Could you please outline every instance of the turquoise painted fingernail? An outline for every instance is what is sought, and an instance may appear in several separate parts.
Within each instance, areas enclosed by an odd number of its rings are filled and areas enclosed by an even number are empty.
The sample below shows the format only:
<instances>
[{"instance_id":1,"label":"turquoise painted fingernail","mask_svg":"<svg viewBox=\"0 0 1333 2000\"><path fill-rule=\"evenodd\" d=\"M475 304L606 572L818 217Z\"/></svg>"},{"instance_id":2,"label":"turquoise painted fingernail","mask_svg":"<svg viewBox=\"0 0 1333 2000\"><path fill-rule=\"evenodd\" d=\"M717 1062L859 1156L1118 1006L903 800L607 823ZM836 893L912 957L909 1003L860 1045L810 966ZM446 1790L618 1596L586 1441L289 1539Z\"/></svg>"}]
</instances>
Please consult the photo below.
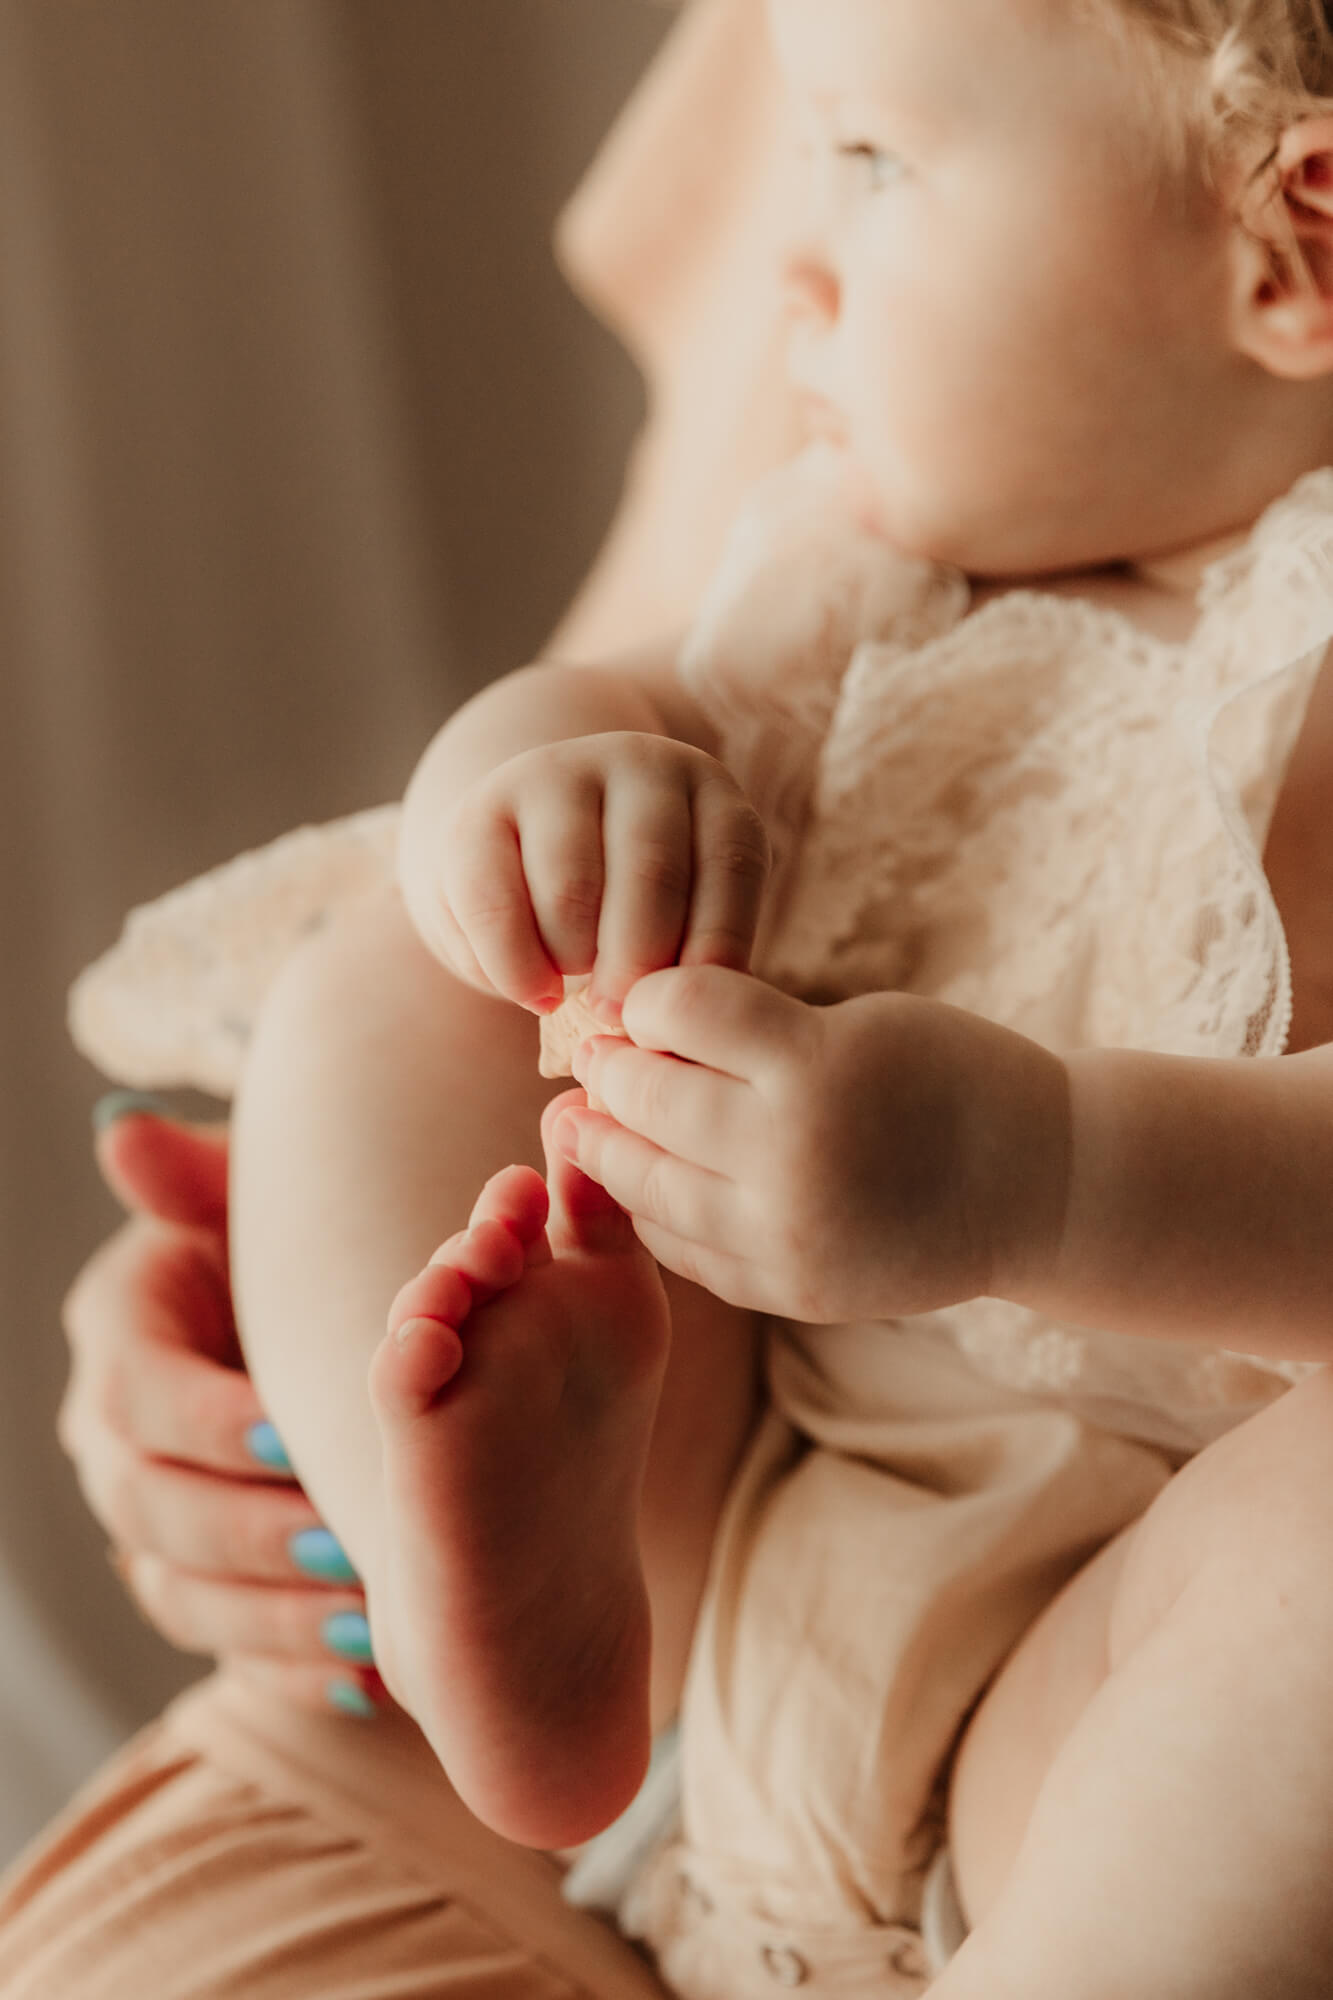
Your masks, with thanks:
<instances>
[{"instance_id":1,"label":"turquoise painted fingernail","mask_svg":"<svg viewBox=\"0 0 1333 2000\"><path fill-rule=\"evenodd\" d=\"M364 1615L354 1611L344 1611L332 1614L322 1623L321 1632L324 1642L331 1651L358 1664L373 1664L373 1652L369 1625Z\"/></svg>"},{"instance_id":2,"label":"turquoise painted fingernail","mask_svg":"<svg viewBox=\"0 0 1333 2000\"><path fill-rule=\"evenodd\" d=\"M163 1100L151 1094L123 1089L104 1094L93 1107L91 1115L94 1131L100 1134L127 1117L143 1114L166 1119L172 1115L169 1107Z\"/></svg>"},{"instance_id":3,"label":"turquoise painted fingernail","mask_svg":"<svg viewBox=\"0 0 1333 2000\"><path fill-rule=\"evenodd\" d=\"M309 1576L328 1583L355 1584L360 1580L344 1549L327 1528L316 1527L295 1533L289 1540L288 1547L293 1563Z\"/></svg>"},{"instance_id":4,"label":"turquoise painted fingernail","mask_svg":"<svg viewBox=\"0 0 1333 2000\"><path fill-rule=\"evenodd\" d=\"M281 1473L292 1474L294 1469L275 1427L271 1422L264 1421L254 1424L246 1434L246 1445L252 1457L267 1469Z\"/></svg>"},{"instance_id":5,"label":"turquoise painted fingernail","mask_svg":"<svg viewBox=\"0 0 1333 2000\"><path fill-rule=\"evenodd\" d=\"M365 1721L377 1719L379 1711L376 1705L361 1687L355 1682L337 1680L329 1682L326 1689L327 1699L333 1708L346 1715Z\"/></svg>"}]
</instances>

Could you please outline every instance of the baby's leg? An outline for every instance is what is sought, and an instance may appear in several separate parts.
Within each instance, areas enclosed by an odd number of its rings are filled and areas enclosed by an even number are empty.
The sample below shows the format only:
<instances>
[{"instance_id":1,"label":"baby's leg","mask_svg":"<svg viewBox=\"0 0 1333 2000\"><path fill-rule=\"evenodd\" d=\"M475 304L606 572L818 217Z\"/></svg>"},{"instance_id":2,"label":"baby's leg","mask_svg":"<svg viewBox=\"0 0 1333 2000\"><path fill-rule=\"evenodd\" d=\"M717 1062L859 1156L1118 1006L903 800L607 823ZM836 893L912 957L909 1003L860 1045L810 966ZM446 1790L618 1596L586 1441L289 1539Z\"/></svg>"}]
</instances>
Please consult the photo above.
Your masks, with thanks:
<instances>
[{"instance_id":1,"label":"baby's leg","mask_svg":"<svg viewBox=\"0 0 1333 2000\"><path fill-rule=\"evenodd\" d=\"M1177 1476L1144 1516L1071 1584L1022 1643L978 1711L962 1749L953 1791L951 1835L960 1890L977 1929L934 1989L939 2000L1296 2000L1326 2000L1333 1982L1333 1571L1327 1555L1333 1543L1333 1375L1318 1376L1201 1454Z\"/></svg>"},{"instance_id":2,"label":"baby's leg","mask_svg":"<svg viewBox=\"0 0 1333 2000\"><path fill-rule=\"evenodd\" d=\"M383 1333L388 1302L449 1231L463 1227L483 1182L512 1162L540 1165L539 1121L553 1088L536 1075L536 1023L519 1011L460 984L425 952L394 896L367 902L305 948L284 973L265 1009L250 1057L234 1125L233 1266L243 1338L261 1393L311 1494L373 1591L387 1548L380 1443L366 1390L366 1369ZM749 1430L753 1405L754 1335L749 1319L677 1280L668 1282L674 1337L644 1487L642 1541L653 1620L653 1726L671 1717L722 1497Z\"/></svg>"},{"instance_id":3,"label":"baby's leg","mask_svg":"<svg viewBox=\"0 0 1333 2000\"><path fill-rule=\"evenodd\" d=\"M467 1231L451 1240L394 1303L388 1334L371 1366L370 1385L384 1443L389 1560L369 1604L378 1660L389 1686L417 1718L465 1802L495 1830L531 1846L569 1846L599 1831L629 1803L644 1776L650 1744L648 1701L650 1622L639 1557L639 1498L670 1335L667 1302L655 1263L615 1204L548 1147L550 1193L530 1169L508 1168L482 1191Z\"/></svg>"}]
</instances>

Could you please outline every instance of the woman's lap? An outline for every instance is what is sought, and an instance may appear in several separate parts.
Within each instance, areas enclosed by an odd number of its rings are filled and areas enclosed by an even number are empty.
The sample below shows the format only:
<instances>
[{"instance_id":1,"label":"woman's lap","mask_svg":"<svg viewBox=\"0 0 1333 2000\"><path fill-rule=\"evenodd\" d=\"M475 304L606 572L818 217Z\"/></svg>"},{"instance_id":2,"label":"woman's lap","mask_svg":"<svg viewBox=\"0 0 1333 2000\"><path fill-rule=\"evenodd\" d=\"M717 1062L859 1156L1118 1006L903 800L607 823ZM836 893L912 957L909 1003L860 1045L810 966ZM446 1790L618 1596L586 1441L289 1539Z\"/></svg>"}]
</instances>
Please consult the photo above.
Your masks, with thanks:
<instances>
[{"instance_id":1,"label":"woman's lap","mask_svg":"<svg viewBox=\"0 0 1333 2000\"><path fill-rule=\"evenodd\" d=\"M267 1691L217 1678L185 1698L102 1772L0 1885L0 2000L140 2000L396 2000L456 1991L507 2000L554 2000L570 1992L610 2000L662 2000L663 1990L645 1964L607 1925L564 1904L557 1863L499 1841L466 1814L417 1732L400 1717L370 1725L296 1712ZM1161 1618L1188 1637L1173 1608L1183 1585L1213 1573L1221 1603L1205 1637L1219 1660L1272 1597L1272 1625L1215 1724L1248 1739L1269 1716L1263 1701L1278 1659L1282 1687L1324 1688L1319 1662L1333 1662L1333 1589L1310 1590L1309 1563L1325 1559L1333 1512L1318 1474L1333 1424L1333 1380L1299 1390L1201 1455L1055 1599L980 1704L969 1741L975 1754L993 1717L991 1748L1024 1754L1013 1713L1042 1720L1031 1772L978 1756L971 1798L1014 1794L1024 1818L1060 1738L1086 1706L1106 1708L1097 1681L1131 1679L1136 1654ZM1287 1741L1275 1730L1276 1753L1309 1765L1302 1821L1333 1788L1333 1742ZM1175 1768L1183 1749L1132 1731L1116 1750L1117 1783L1139 1790L1131 1766L1146 1754ZM967 1828L968 1757L966 1745L951 1814L955 1839ZM1288 1877L1323 1844L1306 1830L1286 1858ZM1189 1687L1186 1710L1200 1723L1202 1687Z\"/></svg>"},{"instance_id":2,"label":"woman's lap","mask_svg":"<svg viewBox=\"0 0 1333 2000\"><path fill-rule=\"evenodd\" d=\"M661 1990L639 1958L606 1925L563 1904L555 1862L499 1842L469 1818L411 1727L396 1718L372 1725L300 1714L257 1690L215 1679L186 1697L107 1766L0 1883L0 1997L7 2000L239 2000L422 2000L448 1992L497 2000L561 2000L575 1993L613 2000L660 2000Z\"/></svg>"}]
</instances>

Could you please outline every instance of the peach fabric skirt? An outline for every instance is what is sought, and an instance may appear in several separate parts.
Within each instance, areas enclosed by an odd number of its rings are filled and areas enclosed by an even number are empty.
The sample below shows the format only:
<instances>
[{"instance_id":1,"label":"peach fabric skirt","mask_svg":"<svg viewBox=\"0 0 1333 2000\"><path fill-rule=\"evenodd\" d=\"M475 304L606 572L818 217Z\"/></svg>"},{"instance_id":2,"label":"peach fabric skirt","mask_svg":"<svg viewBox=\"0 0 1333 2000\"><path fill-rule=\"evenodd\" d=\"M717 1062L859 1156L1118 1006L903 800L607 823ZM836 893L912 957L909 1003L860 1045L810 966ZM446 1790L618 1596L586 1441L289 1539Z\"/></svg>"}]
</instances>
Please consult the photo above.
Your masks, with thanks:
<instances>
[{"instance_id":1,"label":"peach fabric skirt","mask_svg":"<svg viewBox=\"0 0 1333 2000\"><path fill-rule=\"evenodd\" d=\"M186 1695L106 1766L0 1883L0 1993L4 2000L415 2000L475 1994L489 2000L662 2000L663 1989L644 1961L608 1924L563 1903L559 1862L510 1845L480 1826L460 1803L416 1729L400 1716L369 1723L300 1713L273 1695L217 1675Z\"/></svg>"}]
</instances>

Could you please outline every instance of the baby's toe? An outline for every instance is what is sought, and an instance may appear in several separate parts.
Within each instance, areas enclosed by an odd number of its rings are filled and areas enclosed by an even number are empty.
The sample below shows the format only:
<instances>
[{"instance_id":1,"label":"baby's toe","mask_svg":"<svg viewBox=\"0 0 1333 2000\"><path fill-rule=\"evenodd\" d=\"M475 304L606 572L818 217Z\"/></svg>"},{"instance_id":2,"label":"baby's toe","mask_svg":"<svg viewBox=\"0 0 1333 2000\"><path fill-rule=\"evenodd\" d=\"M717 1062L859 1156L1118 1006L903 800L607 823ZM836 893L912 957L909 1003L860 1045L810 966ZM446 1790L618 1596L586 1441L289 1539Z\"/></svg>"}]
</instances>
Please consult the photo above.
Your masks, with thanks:
<instances>
[{"instance_id":1,"label":"baby's toe","mask_svg":"<svg viewBox=\"0 0 1333 2000\"><path fill-rule=\"evenodd\" d=\"M463 1361L463 1344L456 1327L438 1319L420 1316L405 1318L384 1338L372 1359L368 1379L370 1397L382 1430L389 1438L400 1425L420 1416L455 1377Z\"/></svg>"},{"instance_id":2,"label":"baby's toe","mask_svg":"<svg viewBox=\"0 0 1333 2000\"><path fill-rule=\"evenodd\" d=\"M463 1323L473 1306L472 1289L462 1271L452 1262L433 1263L406 1283L396 1296L389 1310L388 1329L392 1334L410 1320L418 1318L434 1319L456 1327ZM457 1247L462 1244L462 1238L455 1240Z\"/></svg>"},{"instance_id":3,"label":"baby's toe","mask_svg":"<svg viewBox=\"0 0 1333 2000\"><path fill-rule=\"evenodd\" d=\"M527 1267L527 1247L508 1224L497 1220L481 1219L473 1223L463 1237L449 1246L451 1268L467 1281L474 1307L518 1283Z\"/></svg>"},{"instance_id":4,"label":"baby's toe","mask_svg":"<svg viewBox=\"0 0 1333 2000\"><path fill-rule=\"evenodd\" d=\"M530 1167L515 1165L502 1170L487 1182L477 1199L470 1219L473 1228L483 1222L499 1222L513 1233L526 1250L541 1252L549 1206L547 1189L541 1175Z\"/></svg>"}]
</instances>

